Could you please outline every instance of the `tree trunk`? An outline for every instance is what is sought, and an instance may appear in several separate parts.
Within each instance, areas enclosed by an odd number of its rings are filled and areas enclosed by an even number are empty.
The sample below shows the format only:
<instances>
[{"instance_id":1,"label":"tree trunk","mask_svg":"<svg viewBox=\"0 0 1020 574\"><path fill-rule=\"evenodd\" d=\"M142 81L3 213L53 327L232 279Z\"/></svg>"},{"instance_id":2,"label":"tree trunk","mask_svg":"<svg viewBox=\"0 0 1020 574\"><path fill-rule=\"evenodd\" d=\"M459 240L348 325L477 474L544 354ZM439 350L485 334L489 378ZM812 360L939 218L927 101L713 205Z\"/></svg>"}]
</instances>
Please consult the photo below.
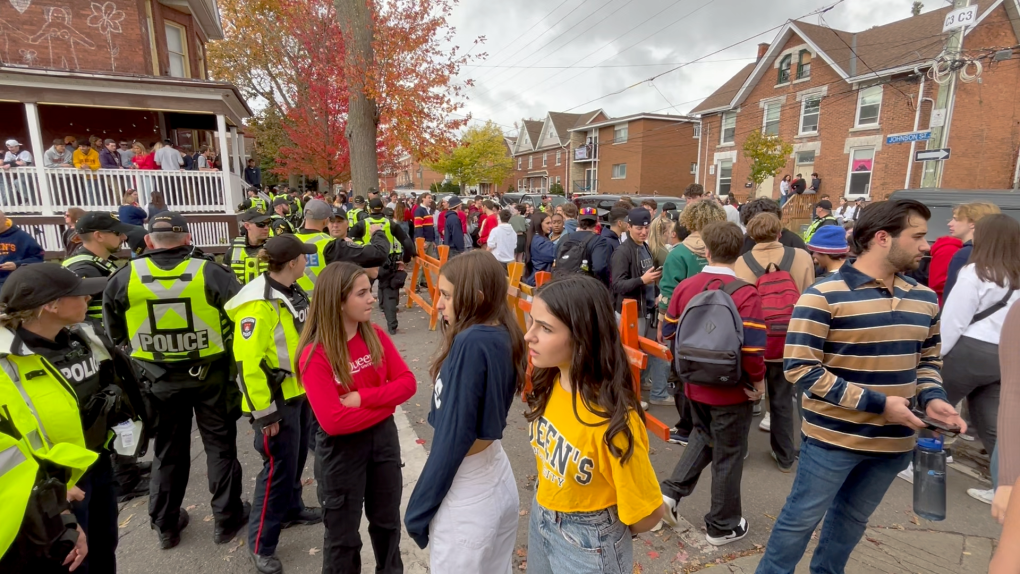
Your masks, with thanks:
<instances>
[{"instance_id":1,"label":"tree trunk","mask_svg":"<svg viewBox=\"0 0 1020 574\"><path fill-rule=\"evenodd\" d=\"M378 187L379 178L377 148L378 112L376 102L367 96L364 89L365 72L374 66L373 32L374 26L367 0L335 0L338 21L345 41L345 58L348 69L357 71L348 74L349 96L347 125L345 134L350 150L352 192L363 196L370 187Z\"/></svg>"}]
</instances>

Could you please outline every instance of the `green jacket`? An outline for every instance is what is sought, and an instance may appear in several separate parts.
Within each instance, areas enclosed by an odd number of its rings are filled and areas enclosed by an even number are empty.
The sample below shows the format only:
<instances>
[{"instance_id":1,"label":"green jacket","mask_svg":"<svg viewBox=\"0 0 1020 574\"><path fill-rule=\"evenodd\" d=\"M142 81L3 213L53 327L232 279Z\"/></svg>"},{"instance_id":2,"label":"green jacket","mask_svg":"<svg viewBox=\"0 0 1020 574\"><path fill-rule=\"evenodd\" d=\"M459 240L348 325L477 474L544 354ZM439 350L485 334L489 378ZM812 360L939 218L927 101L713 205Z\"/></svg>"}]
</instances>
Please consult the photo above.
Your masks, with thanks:
<instances>
[{"instance_id":1,"label":"green jacket","mask_svg":"<svg viewBox=\"0 0 1020 574\"><path fill-rule=\"evenodd\" d=\"M697 253L704 253L704 246L699 234L693 233L682 243L675 246L669 253L664 263L659 284L660 293L659 306L660 314L665 314L674 289L682 281L700 272L708 263L706 257Z\"/></svg>"}]
</instances>

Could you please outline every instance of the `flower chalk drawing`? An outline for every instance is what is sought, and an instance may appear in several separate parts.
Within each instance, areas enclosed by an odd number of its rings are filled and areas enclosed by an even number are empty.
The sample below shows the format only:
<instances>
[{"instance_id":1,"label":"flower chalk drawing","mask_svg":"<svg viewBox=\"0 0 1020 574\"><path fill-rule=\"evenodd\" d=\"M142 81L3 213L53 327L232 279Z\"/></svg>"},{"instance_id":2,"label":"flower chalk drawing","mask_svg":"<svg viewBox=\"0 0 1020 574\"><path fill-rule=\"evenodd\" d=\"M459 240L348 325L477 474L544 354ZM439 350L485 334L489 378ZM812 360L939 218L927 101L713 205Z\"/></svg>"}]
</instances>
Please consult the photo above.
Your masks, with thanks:
<instances>
[{"instance_id":1,"label":"flower chalk drawing","mask_svg":"<svg viewBox=\"0 0 1020 574\"><path fill-rule=\"evenodd\" d=\"M125 12L117 9L116 5L112 2L106 2L101 4L92 1L91 6L92 13L88 18L87 22L88 26L96 28L106 37L111 59L111 68L114 72L116 68L115 59L119 52L119 47L115 48L113 44L112 35L122 33L121 21L126 17Z\"/></svg>"}]
</instances>

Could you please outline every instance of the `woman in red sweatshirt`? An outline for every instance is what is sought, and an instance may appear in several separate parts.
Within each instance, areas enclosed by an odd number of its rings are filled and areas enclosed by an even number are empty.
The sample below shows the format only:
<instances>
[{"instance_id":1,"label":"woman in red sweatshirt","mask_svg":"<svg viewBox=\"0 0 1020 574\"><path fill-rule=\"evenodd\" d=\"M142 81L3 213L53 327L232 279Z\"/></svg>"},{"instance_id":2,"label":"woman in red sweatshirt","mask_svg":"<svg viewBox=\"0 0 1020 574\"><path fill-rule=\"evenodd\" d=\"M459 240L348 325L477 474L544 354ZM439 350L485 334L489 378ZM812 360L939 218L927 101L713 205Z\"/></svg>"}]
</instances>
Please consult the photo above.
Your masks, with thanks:
<instances>
[{"instance_id":1,"label":"woman in red sweatshirt","mask_svg":"<svg viewBox=\"0 0 1020 574\"><path fill-rule=\"evenodd\" d=\"M400 527L400 503L402 483L400 447L393 417L395 408L414 395L416 388L415 378L383 329L369 322L376 298L372 296L368 277L362 268L348 262L330 263L317 279L316 292L298 347L300 358L296 370L321 429L316 438L316 462L321 465L319 493L324 525L323 573L360 573L362 541L359 532L363 505L366 509L378 573L394 574L404 572L399 549Z\"/></svg>"}]
</instances>

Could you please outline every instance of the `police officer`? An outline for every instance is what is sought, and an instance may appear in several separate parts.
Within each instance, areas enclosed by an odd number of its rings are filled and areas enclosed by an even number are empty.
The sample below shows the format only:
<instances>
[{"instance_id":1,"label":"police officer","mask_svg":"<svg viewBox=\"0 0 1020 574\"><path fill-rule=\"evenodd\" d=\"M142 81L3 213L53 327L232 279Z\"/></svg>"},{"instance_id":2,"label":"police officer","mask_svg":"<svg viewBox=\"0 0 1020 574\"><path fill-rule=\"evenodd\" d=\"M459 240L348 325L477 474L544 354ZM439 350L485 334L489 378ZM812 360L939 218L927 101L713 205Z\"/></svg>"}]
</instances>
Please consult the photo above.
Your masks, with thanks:
<instances>
[{"instance_id":1,"label":"police officer","mask_svg":"<svg viewBox=\"0 0 1020 574\"><path fill-rule=\"evenodd\" d=\"M303 205L301 194L299 189L291 189L289 198L290 218L291 223L296 227L300 225L303 211L304 211L304 203Z\"/></svg>"},{"instance_id":2,"label":"police officer","mask_svg":"<svg viewBox=\"0 0 1020 574\"><path fill-rule=\"evenodd\" d=\"M344 261L354 263L366 268L380 267L389 259L390 241L380 226L372 225L369 228L371 232L370 240L363 245L350 242L346 239L334 239L326 233L329 219L333 216L333 211L323 200L312 200L308 202L302 227L298 231L297 236L305 242L313 241L320 250L321 256L311 257L304 279L298 281L303 288L310 284L314 287L314 279L329 262ZM321 236L325 236L324 243Z\"/></svg>"},{"instance_id":3,"label":"police officer","mask_svg":"<svg viewBox=\"0 0 1020 574\"><path fill-rule=\"evenodd\" d=\"M235 238L224 254L223 262L231 268L241 285L247 284L265 272L267 265L258 259L258 253L265 241L269 237L271 217L257 208L251 208L240 215L244 233L240 236Z\"/></svg>"},{"instance_id":4,"label":"police officer","mask_svg":"<svg viewBox=\"0 0 1020 574\"><path fill-rule=\"evenodd\" d=\"M226 304L226 312L235 325L233 345L244 412L250 414L254 432L254 447L263 458L264 466L257 478L247 533L248 549L258 571L263 574L282 573L282 565L275 553L281 529L294 524L316 524L322 521L321 509L304 508L301 496L301 472L304 467L314 425L313 416L303 388L295 376L298 340L309 308L309 299L298 281L305 276L306 258L317 254L317 247L290 234L268 239L260 256L268 264L268 271L248 284ZM305 210L313 209L313 199Z\"/></svg>"},{"instance_id":5,"label":"police officer","mask_svg":"<svg viewBox=\"0 0 1020 574\"><path fill-rule=\"evenodd\" d=\"M177 545L190 517L181 507L190 471L190 436L194 411L206 454L211 505L215 520L214 543L228 543L247 522L250 505L241 502L241 469L237 458L236 437L240 406L237 388L231 374L233 363L228 345L232 327L222 308L241 288L233 274L193 247L187 221L180 213L164 212L153 216L146 239L147 251L112 276L103 294L103 316L108 335L115 344L128 346L136 367L150 383L154 410L159 414L155 426L154 460L150 489L149 515L164 550Z\"/></svg>"},{"instance_id":6,"label":"police officer","mask_svg":"<svg viewBox=\"0 0 1020 574\"><path fill-rule=\"evenodd\" d=\"M61 264L80 277L109 277L118 269L115 256L127 238L127 233L132 231L135 226L120 222L108 212L94 211L83 214L74 225L82 244ZM93 296L89 303L87 316L102 333L102 286Z\"/></svg>"},{"instance_id":7,"label":"police officer","mask_svg":"<svg viewBox=\"0 0 1020 574\"><path fill-rule=\"evenodd\" d=\"M375 226L379 226L386 237L389 247L388 259L379 270L377 278L379 285L379 297L387 321L388 333L395 334L398 327L397 310L399 299L399 289L403 287L406 277L405 264L410 261L415 252L415 247L412 241L400 226L396 225L384 215L384 207L381 199L377 197L369 202L371 212L366 219L356 224L351 230L351 235L357 240L367 244L371 238L370 229Z\"/></svg>"},{"instance_id":8,"label":"police officer","mask_svg":"<svg viewBox=\"0 0 1020 574\"><path fill-rule=\"evenodd\" d=\"M334 207L328 223L328 234L335 239L346 239L348 235L349 227L346 217L342 209L338 207Z\"/></svg>"},{"instance_id":9,"label":"police officer","mask_svg":"<svg viewBox=\"0 0 1020 574\"><path fill-rule=\"evenodd\" d=\"M354 197L354 208L349 210L346 215L348 220L351 225L354 225L367 217L366 206L366 201L364 197L359 195Z\"/></svg>"},{"instance_id":10,"label":"police officer","mask_svg":"<svg viewBox=\"0 0 1020 574\"><path fill-rule=\"evenodd\" d=\"M271 200L268 195L267 195L257 188L249 188L247 192L247 197L242 203L238 205L238 211L242 212L255 207L264 213L268 213L270 208Z\"/></svg>"},{"instance_id":11,"label":"police officer","mask_svg":"<svg viewBox=\"0 0 1020 574\"><path fill-rule=\"evenodd\" d=\"M273 212L270 217L271 221L270 226L271 235L279 235L285 233L295 233L295 228L289 220L290 209L290 202L288 197L284 196L278 196L272 201Z\"/></svg>"},{"instance_id":12,"label":"police officer","mask_svg":"<svg viewBox=\"0 0 1020 574\"><path fill-rule=\"evenodd\" d=\"M306 256L306 265L303 271L303 275L296 281L308 295L310 299L313 295L315 283L318 276L328 263L325 253L325 248L334 240L324 231L333 212L329 205L321 200L312 199L308 201L304 213L304 219L302 227L296 231L296 237L303 243L312 246L316 249Z\"/></svg>"}]
</instances>

